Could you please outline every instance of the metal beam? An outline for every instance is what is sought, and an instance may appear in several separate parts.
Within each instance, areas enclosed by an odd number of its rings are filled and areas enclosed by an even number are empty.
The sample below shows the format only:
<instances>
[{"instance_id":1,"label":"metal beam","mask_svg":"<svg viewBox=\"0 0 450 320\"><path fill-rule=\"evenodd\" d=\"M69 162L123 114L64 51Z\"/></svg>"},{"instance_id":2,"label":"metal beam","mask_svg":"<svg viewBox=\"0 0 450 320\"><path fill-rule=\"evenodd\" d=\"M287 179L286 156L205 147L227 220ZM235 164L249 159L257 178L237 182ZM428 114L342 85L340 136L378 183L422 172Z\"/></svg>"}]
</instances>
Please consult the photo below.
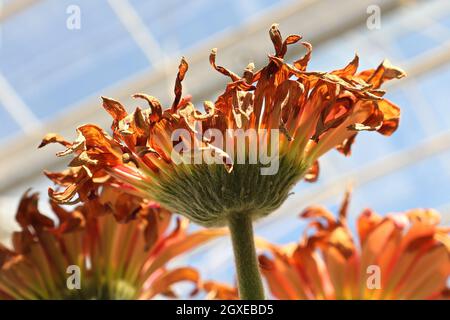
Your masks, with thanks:
<instances>
[{"instance_id":1,"label":"metal beam","mask_svg":"<svg viewBox=\"0 0 450 320\"><path fill-rule=\"evenodd\" d=\"M128 0L108 0L109 4L125 28L145 55L147 59L152 67L158 66L166 71L166 74L162 76L165 80L166 85L166 89L165 93L172 94L173 90L173 79L170 79L172 71L170 68L170 64L171 60L166 55L160 44L146 25L139 14L136 11L134 7L130 4ZM184 83L184 92L190 91ZM170 53L175 57L175 51Z\"/></svg>"},{"instance_id":2,"label":"metal beam","mask_svg":"<svg viewBox=\"0 0 450 320\"><path fill-rule=\"evenodd\" d=\"M126 0L108 0L108 2L111 7L120 21L124 26L149 60L150 64L155 65L163 58L163 53L159 44L148 29L132 5Z\"/></svg>"},{"instance_id":3,"label":"metal beam","mask_svg":"<svg viewBox=\"0 0 450 320\"><path fill-rule=\"evenodd\" d=\"M17 93L4 76L0 72L0 101L6 110L26 134L29 134L33 132L41 125L39 120L30 109Z\"/></svg>"}]
</instances>

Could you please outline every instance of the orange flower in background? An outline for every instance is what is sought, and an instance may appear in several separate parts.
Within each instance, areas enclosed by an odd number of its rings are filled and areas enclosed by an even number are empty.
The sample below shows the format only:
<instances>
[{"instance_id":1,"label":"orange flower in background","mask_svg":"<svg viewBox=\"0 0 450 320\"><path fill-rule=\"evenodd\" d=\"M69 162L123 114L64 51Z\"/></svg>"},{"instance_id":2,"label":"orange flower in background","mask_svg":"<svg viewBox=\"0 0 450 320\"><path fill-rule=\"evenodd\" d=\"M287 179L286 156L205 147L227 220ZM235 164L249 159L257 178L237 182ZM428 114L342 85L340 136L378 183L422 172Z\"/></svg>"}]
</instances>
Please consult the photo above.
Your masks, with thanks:
<instances>
[{"instance_id":1,"label":"orange flower in background","mask_svg":"<svg viewBox=\"0 0 450 320\"><path fill-rule=\"evenodd\" d=\"M283 59L289 46L301 41L300 35L290 35L284 41L275 23L269 31L275 50L266 66L257 71L251 62L241 76L216 64L216 48L211 52L210 61L213 68L232 80L215 102L205 101L203 112L193 106L190 96L182 97L182 83L189 66L183 57L175 83L175 98L171 106L164 109L156 97L135 93L134 98L142 99L149 105L148 109L137 108L130 115L119 101L103 97L103 106L113 118L112 136L96 125L90 124L77 127L78 138L72 143L55 134L47 134L40 146L50 143L59 143L66 147L58 156L73 154L74 158L69 165L79 171L76 179L65 185L66 189L61 192L50 191L50 195L56 202L65 203L71 201L80 189L88 189L93 180L109 175L128 186L127 190L155 200L174 211L183 214L203 226L226 226L230 213L245 212L255 218L267 215L282 204L293 185L302 178L313 182L318 176L318 158L333 147L347 155L359 130L373 130L389 136L398 126L400 109L384 98L380 86L386 81L405 76L404 72L385 61L375 69L357 72L359 60L357 56L345 67L331 72L306 71L313 47L307 42L301 42L308 52L304 56L290 64ZM260 169L265 165L259 162L240 164L235 154L238 148L246 149L246 160L252 159L256 151L251 146L270 146L274 139L279 145L279 171L272 175L260 175ZM225 137L230 129L255 130L259 136L248 136L248 145L235 147L230 153L211 136L199 134L214 129ZM184 129L188 136L179 136L177 142L188 145L193 149L174 156L172 135L178 129ZM220 159L220 164L190 163L200 154L203 160ZM282 135L263 134L263 130L279 130Z\"/></svg>"},{"instance_id":2,"label":"orange flower in background","mask_svg":"<svg viewBox=\"0 0 450 320\"><path fill-rule=\"evenodd\" d=\"M450 228L438 226L440 218L438 213L431 209L416 209L383 217L369 209L364 210L357 219L358 241L355 240L347 224L347 209L349 198L348 192L336 218L327 210L322 207L314 206L307 208L300 216L312 220L299 243L278 246L261 239L256 240L258 247L266 252L259 256L260 267L272 297L285 300L312 299L445 299L450 298L447 284L450 274ZM210 299L238 299L237 289L227 284L210 281L201 287Z\"/></svg>"},{"instance_id":3,"label":"orange flower in background","mask_svg":"<svg viewBox=\"0 0 450 320\"><path fill-rule=\"evenodd\" d=\"M202 244L223 234L223 230L203 230L187 234L187 220L176 219L176 227L170 227L172 214L154 203L141 203L138 198L131 199L129 195L107 186L100 196L93 198L69 212L55 203L51 202L54 213L58 219L58 224L38 210L38 195L25 193L21 201L15 218L22 229L12 235L13 250L0 244L0 298L5 299L149 299L159 294L176 297L170 286L181 281L191 281L196 287L200 285L199 275L195 269L188 267L182 267L167 269L166 264L174 258L197 247ZM74 266L79 270L79 288L69 288L68 283ZM135 216L125 224L118 223L114 217L129 216Z\"/></svg>"},{"instance_id":4,"label":"orange flower in background","mask_svg":"<svg viewBox=\"0 0 450 320\"><path fill-rule=\"evenodd\" d=\"M264 254L259 257L262 273L273 296L279 299L441 299L448 298L447 282L450 275L450 229L438 226L440 218L438 213L431 209L416 209L397 214L392 214L382 217L369 209L364 210L358 218L357 223L358 240L354 240L353 236L347 224L348 194L336 219L330 212L321 207L311 207L306 209L301 216L312 220L299 243L281 246L262 242L262 246L269 250L270 256Z\"/></svg>"}]
</instances>

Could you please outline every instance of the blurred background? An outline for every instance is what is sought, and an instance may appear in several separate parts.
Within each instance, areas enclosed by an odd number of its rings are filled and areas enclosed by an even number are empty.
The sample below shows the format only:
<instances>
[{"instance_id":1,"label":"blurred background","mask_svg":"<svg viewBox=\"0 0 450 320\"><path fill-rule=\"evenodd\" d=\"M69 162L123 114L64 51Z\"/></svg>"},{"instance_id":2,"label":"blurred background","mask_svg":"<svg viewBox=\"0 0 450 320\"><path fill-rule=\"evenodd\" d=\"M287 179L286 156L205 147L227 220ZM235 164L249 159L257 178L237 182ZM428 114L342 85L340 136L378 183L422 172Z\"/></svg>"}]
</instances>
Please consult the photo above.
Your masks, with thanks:
<instances>
[{"instance_id":1,"label":"blurred background","mask_svg":"<svg viewBox=\"0 0 450 320\"><path fill-rule=\"evenodd\" d=\"M450 1L350 0L245 0L164 0L5 0L1 2L0 59L0 240L4 241L14 227L14 215L19 198L28 187L40 191L44 200L50 183L41 174L43 169L56 170L64 168L67 159L57 159L53 154L61 148L50 146L43 150L36 150L41 138L46 132L57 132L71 140L75 138L75 126L93 121L109 128L110 118L102 109L99 96L104 95L120 100L132 110L138 105L128 97L135 92L145 92L158 97L166 106L173 100L173 86L180 56L184 55L191 65L184 83L184 93L192 94L197 105L206 99L213 100L229 81L210 67L208 57L211 48L218 47L218 63L239 73L251 60L259 67L266 63L268 53L273 52L268 32L271 23L278 22L283 35L300 34L314 47L310 70L328 71L345 66L357 52L360 57L361 69L377 66L385 57L408 73L408 78L389 83L387 97L403 108L400 128L390 139L374 133L359 134L350 159L332 151L322 158L320 180L313 184L299 183L294 193L276 213L257 224L257 233L274 242L281 243L297 240L306 223L296 217L309 204L320 203L335 211L347 185L352 184L354 191L350 209L351 220L367 206L382 214L418 207L434 207L442 213L444 224L450 224ZM227 240L219 240L174 263L197 266L206 278L232 282L234 278L230 247ZM301 46L290 47L288 59L304 54Z\"/></svg>"}]
</instances>

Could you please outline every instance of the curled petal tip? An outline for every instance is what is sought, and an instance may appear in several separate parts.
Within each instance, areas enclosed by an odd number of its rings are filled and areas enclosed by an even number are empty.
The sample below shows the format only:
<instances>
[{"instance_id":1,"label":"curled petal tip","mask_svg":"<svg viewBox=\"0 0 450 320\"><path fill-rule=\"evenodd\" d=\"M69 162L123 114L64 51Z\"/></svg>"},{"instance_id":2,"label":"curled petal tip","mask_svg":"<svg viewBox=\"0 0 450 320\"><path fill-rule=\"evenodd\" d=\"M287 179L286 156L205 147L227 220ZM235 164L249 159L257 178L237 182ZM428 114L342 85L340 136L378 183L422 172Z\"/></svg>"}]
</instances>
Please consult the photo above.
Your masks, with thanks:
<instances>
[{"instance_id":1,"label":"curled petal tip","mask_svg":"<svg viewBox=\"0 0 450 320\"><path fill-rule=\"evenodd\" d=\"M279 27L279 23L273 23L271 26L271 28L272 30L280 28Z\"/></svg>"}]
</instances>

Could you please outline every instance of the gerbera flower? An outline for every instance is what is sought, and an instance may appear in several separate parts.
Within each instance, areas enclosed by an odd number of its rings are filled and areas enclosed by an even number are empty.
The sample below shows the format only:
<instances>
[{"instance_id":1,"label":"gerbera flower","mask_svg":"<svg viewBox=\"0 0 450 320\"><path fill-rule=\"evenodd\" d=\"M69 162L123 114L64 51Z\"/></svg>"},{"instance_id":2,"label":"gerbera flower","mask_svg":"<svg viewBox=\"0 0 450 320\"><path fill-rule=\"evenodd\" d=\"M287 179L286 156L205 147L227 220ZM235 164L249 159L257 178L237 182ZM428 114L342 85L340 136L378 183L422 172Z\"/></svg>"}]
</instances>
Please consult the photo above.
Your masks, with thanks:
<instances>
[{"instance_id":1,"label":"gerbera flower","mask_svg":"<svg viewBox=\"0 0 450 320\"><path fill-rule=\"evenodd\" d=\"M272 295L279 299L441 299L448 298L447 282L450 274L450 229L438 226L440 218L438 213L431 209L416 209L397 214L392 214L382 217L370 209L364 210L357 220L357 228L358 240L354 238L346 222L348 199L348 194L340 209L338 218L322 207L311 207L306 209L301 216L312 220L299 243L280 246L267 243L261 245L269 250L270 255L263 254L259 258L261 269Z\"/></svg>"},{"instance_id":2,"label":"gerbera flower","mask_svg":"<svg viewBox=\"0 0 450 320\"><path fill-rule=\"evenodd\" d=\"M166 264L173 258L223 233L221 230L203 230L189 234L186 232L187 220L178 220L175 228L169 226L172 214L154 203L141 204L115 189L106 189L100 197L92 199L70 211L64 209L55 203L51 202L52 209L60 222L56 223L38 210L38 195L26 193L21 199L16 218L22 230L12 235L13 250L0 244L0 298L5 299L149 299L160 293L173 298L172 284L182 281L192 282L196 287L200 284L197 271L189 267L167 269ZM114 217L129 215L137 216L126 224L117 223Z\"/></svg>"},{"instance_id":3,"label":"gerbera flower","mask_svg":"<svg viewBox=\"0 0 450 320\"><path fill-rule=\"evenodd\" d=\"M206 281L201 283L200 288L202 291L207 292L206 299L211 300L239 300L238 289L235 287L227 284L214 281Z\"/></svg>"},{"instance_id":4,"label":"gerbera flower","mask_svg":"<svg viewBox=\"0 0 450 320\"><path fill-rule=\"evenodd\" d=\"M57 156L73 154L72 167L83 168L77 179L62 192L56 193L50 189L50 195L56 202L69 202L81 188L87 189L94 178L106 174L127 185L129 190L151 199L203 226L230 226L235 251L236 260L247 259L241 264L253 272L239 271L239 277L248 278L256 287L240 290L243 297L257 298L262 296L262 287L259 279L251 229L253 220L268 215L281 205L288 195L291 188L302 178L311 181L316 180L319 170L317 159L333 147L347 156L359 130L372 130L388 136L397 129L400 109L384 98L380 86L387 80L404 77L404 72L385 61L376 68L359 72L357 55L345 68L329 72L312 72L306 70L312 51L310 43L300 42L308 50L304 56L290 64L283 60L287 47L300 41L300 36L291 34L284 41L275 23L269 31L275 50L266 66L257 71L251 62L241 76L216 64L216 48L211 51L210 61L213 68L231 80L215 103L206 101L202 111L194 107L189 96L182 97L182 83L189 66L183 57L175 82L175 100L166 110L155 97L140 93L133 95L149 104L149 109L138 108L130 115L119 101L103 97L103 107L113 116L112 137L96 125L89 124L77 128L78 138L72 143L54 134L47 135L40 146L56 141L67 148Z\"/></svg>"}]
</instances>

